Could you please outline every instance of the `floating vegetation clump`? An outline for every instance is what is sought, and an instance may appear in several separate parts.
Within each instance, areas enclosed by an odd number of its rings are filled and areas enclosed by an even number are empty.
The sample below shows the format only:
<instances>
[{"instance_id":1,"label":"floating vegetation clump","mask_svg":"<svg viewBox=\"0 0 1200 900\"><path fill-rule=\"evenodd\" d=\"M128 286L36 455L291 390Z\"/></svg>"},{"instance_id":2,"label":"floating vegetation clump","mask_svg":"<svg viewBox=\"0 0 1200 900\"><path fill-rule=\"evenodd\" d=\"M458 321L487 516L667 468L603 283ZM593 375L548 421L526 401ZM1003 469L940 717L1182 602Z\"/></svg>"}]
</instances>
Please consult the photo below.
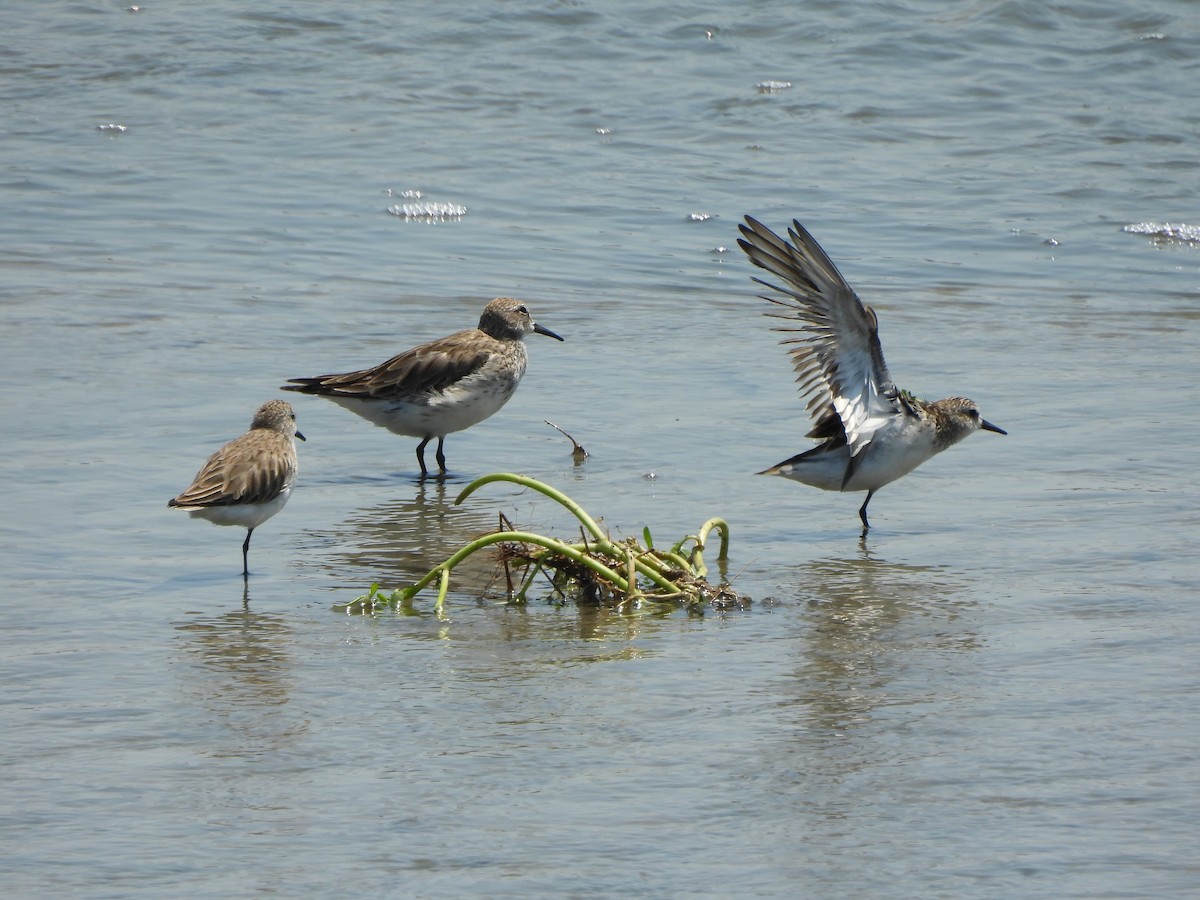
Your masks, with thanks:
<instances>
[{"instance_id":1,"label":"floating vegetation clump","mask_svg":"<svg viewBox=\"0 0 1200 900\"><path fill-rule=\"evenodd\" d=\"M658 611L681 607L699 611L708 605L723 608L744 606L750 602L724 583L715 585L708 582L704 554L711 534L719 536L718 560L724 561L728 555L729 528L722 518L710 518L695 534L687 535L668 549L654 548L649 529L643 531L644 544L632 538L614 541L585 510L561 492L530 477L496 472L469 483L454 501L457 506L480 487L498 481L510 482L538 491L566 507L581 523L580 541L571 543L531 532L516 530L502 516L500 529L468 543L412 585L386 593L373 585L370 593L343 607L347 613L369 613L387 608L408 608L417 594L437 582L436 610L443 609L453 569L470 555L495 545L507 579L507 600L523 603L536 584L548 585L554 598L604 605L627 611Z\"/></svg>"}]
</instances>

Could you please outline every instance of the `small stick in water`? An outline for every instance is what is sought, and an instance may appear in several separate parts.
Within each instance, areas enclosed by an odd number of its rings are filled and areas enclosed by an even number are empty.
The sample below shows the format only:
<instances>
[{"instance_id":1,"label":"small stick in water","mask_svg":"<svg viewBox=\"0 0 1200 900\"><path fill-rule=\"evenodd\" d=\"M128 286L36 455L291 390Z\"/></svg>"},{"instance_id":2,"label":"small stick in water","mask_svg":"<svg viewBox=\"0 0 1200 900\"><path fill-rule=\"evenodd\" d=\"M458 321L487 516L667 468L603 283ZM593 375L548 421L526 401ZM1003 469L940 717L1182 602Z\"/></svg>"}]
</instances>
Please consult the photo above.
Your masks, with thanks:
<instances>
[{"instance_id":1,"label":"small stick in water","mask_svg":"<svg viewBox=\"0 0 1200 900\"><path fill-rule=\"evenodd\" d=\"M568 433L554 423L548 420L544 420L546 424L558 431L570 440L573 445L572 455L575 462L580 463L590 455L586 449Z\"/></svg>"}]
</instances>

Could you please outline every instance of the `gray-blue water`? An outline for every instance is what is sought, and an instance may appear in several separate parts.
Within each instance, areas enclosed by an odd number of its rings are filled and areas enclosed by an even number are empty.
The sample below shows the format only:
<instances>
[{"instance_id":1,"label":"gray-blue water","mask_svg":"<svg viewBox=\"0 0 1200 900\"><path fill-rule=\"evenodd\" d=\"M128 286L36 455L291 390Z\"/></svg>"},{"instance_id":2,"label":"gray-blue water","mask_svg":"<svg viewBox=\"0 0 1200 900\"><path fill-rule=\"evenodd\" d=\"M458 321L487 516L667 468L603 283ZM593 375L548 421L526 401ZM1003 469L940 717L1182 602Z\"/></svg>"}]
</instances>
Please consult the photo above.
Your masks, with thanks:
<instances>
[{"instance_id":1,"label":"gray-blue water","mask_svg":"<svg viewBox=\"0 0 1200 900\"><path fill-rule=\"evenodd\" d=\"M747 2L177 3L77 2L6 3L0 50L1 305L0 630L0 882L10 896L605 896L1131 897L1192 895L1200 890L1196 422L1200 377L1200 249L1185 241L1126 233L1128 224L1200 225L1200 12L1192 2ZM798 216L877 311L892 375L919 396L969 395L1009 436L977 435L874 497L871 535L860 543L855 496L752 475L808 446L804 408L734 238L746 212L777 228ZM566 343L530 337L531 368L515 399L490 421L447 440L452 483L416 485L413 446L318 398L298 397L301 477L288 509L255 532L247 597L240 574L241 532L187 519L165 504L286 378L356 368L473 323L487 298L519 295ZM414 616L351 617L334 611L372 583L405 584L505 515L524 526L571 535L571 524L546 498L494 484L455 508L450 502L472 476L519 470L564 489L615 532L672 541L721 514L734 530L728 576L755 601L748 611L647 617L537 602L514 608L480 595L487 570L465 574L440 621L424 595ZM466 207L460 218L413 220L388 211L416 202ZM579 469L547 418L574 434L593 454Z\"/></svg>"}]
</instances>

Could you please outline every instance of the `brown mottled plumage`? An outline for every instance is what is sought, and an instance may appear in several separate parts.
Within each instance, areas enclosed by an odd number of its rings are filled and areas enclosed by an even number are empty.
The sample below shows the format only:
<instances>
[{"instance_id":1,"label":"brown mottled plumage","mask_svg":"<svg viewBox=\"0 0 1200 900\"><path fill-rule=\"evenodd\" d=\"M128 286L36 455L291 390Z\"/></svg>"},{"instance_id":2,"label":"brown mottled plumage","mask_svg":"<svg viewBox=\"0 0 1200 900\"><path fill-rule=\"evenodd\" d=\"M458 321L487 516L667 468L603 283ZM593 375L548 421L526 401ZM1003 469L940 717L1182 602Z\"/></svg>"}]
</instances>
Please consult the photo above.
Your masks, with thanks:
<instances>
[{"instance_id":1,"label":"brown mottled plumage","mask_svg":"<svg viewBox=\"0 0 1200 900\"><path fill-rule=\"evenodd\" d=\"M421 438L416 453L422 477L428 475L423 453L430 439L438 437L436 456L441 474L447 472L443 447L445 435L471 427L498 411L512 396L527 367L528 356L523 337L532 332L563 340L560 336L534 322L525 304L513 298L496 298L487 304L476 327L414 347L376 366L348 373L291 379L282 389L324 396L373 423L401 435Z\"/></svg>"},{"instance_id":2,"label":"brown mottled plumage","mask_svg":"<svg viewBox=\"0 0 1200 900\"><path fill-rule=\"evenodd\" d=\"M209 458L186 490L168 502L168 506L181 509L219 525L237 525L248 529L243 548L243 575L248 577L248 548L253 530L281 510L289 497L298 469L295 439L306 440L296 429L294 412L290 404L281 400L270 400L256 411L248 432L228 443Z\"/></svg>"}]
</instances>

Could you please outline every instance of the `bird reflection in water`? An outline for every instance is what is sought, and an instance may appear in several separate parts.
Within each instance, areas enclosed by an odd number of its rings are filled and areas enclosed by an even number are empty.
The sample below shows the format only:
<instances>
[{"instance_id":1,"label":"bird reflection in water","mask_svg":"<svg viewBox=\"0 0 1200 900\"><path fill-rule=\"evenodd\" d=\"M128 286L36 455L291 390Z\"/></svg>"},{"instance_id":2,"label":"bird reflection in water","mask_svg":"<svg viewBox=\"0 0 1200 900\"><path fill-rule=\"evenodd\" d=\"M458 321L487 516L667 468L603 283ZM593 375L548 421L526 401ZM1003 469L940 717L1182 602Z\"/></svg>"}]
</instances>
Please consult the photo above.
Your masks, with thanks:
<instances>
[{"instance_id":1,"label":"bird reflection in water","mask_svg":"<svg viewBox=\"0 0 1200 900\"><path fill-rule=\"evenodd\" d=\"M214 616L197 616L177 625L179 652L185 664L185 689L197 706L208 710L215 721L225 726L227 739L213 742L212 756L257 757L292 745L309 730L306 717L288 707L292 665L289 649L294 639L293 628L285 616L253 611L245 595L242 607Z\"/></svg>"},{"instance_id":2,"label":"bird reflection in water","mask_svg":"<svg viewBox=\"0 0 1200 900\"><path fill-rule=\"evenodd\" d=\"M313 557L348 585L365 588L374 582L389 590L413 583L469 542L498 528L497 504L484 502L453 505L461 487L439 479L418 483L412 496L391 497L373 506L357 509L331 533L310 532L310 536L321 548ZM495 584L499 570L493 553L476 553L454 569L454 591L481 594Z\"/></svg>"},{"instance_id":3,"label":"bird reflection in water","mask_svg":"<svg viewBox=\"0 0 1200 900\"><path fill-rule=\"evenodd\" d=\"M796 582L810 609L801 660L795 671L791 696L806 709L806 725L822 733L851 731L873 719L880 708L918 704L953 687L955 673L967 663L967 655L979 648L979 640L968 616L975 603L965 591L969 582L963 573L946 567L918 566L893 563L870 556L864 548L861 557L815 560L799 568ZM919 669L929 670L919 683L910 683L908 676Z\"/></svg>"}]
</instances>

